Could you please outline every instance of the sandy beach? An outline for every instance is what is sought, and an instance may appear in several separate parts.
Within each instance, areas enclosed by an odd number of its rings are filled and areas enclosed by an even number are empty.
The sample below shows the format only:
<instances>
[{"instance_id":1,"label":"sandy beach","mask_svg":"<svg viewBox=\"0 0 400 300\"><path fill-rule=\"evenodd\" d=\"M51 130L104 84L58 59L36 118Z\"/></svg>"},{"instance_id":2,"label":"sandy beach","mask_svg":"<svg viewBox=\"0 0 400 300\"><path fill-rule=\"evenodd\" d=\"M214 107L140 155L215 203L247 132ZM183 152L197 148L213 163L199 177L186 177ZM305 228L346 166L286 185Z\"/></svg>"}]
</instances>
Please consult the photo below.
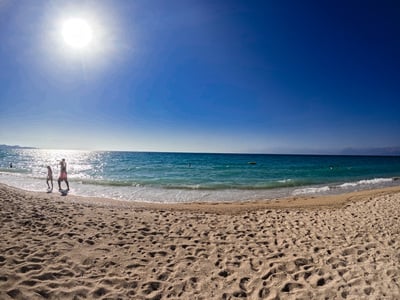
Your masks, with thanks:
<instances>
[{"instance_id":1,"label":"sandy beach","mask_svg":"<svg viewBox=\"0 0 400 300\"><path fill-rule=\"evenodd\" d=\"M164 205L139 204L73 196L61 197L58 192L52 194L28 192L0 184L0 299L400 299L400 187L334 196L285 199L252 203Z\"/></svg>"}]
</instances>

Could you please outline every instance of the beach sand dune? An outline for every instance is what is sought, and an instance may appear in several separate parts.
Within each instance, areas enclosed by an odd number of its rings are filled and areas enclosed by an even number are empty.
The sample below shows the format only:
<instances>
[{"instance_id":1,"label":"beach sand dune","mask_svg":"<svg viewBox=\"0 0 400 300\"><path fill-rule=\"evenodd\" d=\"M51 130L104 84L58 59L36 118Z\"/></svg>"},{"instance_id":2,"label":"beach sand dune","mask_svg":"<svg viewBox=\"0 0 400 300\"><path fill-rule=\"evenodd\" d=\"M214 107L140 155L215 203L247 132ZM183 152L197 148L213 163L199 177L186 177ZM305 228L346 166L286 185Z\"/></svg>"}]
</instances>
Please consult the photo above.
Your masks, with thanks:
<instances>
[{"instance_id":1,"label":"beach sand dune","mask_svg":"<svg viewBox=\"0 0 400 300\"><path fill-rule=\"evenodd\" d=\"M0 299L400 299L400 188L338 197L305 199L294 199L271 203L208 205L204 204L157 206L81 198L70 195L66 197L28 192L0 185Z\"/></svg>"}]
</instances>

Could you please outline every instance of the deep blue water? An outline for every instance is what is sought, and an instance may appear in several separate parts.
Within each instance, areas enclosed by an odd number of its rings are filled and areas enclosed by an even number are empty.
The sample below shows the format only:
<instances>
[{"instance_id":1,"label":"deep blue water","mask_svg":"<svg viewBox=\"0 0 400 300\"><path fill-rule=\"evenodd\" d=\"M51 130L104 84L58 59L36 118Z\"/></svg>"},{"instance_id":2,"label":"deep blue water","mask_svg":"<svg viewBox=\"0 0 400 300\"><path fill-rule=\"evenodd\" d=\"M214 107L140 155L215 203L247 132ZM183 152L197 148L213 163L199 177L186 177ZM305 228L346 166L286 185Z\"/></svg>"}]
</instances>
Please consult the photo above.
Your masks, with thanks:
<instances>
[{"instance_id":1,"label":"deep blue water","mask_svg":"<svg viewBox=\"0 0 400 300\"><path fill-rule=\"evenodd\" d=\"M56 178L59 171L58 163L61 158L65 158L68 165L68 172L72 193L84 195L99 196L130 200L168 202L250 200L309 193L330 193L400 184L400 157L289 155L233 154L152 153L140 152L112 152L27 149L0 150L0 182L31 190L45 190L46 165L51 165ZM13 163L13 168L9 168L9 163Z\"/></svg>"}]
</instances>

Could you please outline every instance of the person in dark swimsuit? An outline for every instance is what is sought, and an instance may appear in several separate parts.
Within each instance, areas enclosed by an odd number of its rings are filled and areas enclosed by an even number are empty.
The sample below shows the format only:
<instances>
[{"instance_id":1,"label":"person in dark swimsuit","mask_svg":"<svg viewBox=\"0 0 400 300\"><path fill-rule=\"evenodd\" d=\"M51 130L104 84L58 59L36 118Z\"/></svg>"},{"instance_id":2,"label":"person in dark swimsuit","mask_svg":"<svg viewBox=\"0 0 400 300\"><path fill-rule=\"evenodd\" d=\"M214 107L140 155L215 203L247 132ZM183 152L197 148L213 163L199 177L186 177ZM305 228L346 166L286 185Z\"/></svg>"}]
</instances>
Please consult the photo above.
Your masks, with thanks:
<instances>
[{"instance_id":1,"label":"person in dark swimsuit","mask_svg":"<svg viewBox=\"0 0 400 300\"><path fill-rule=\"evenodd\" d=\"M47 182L48 189L52 191L53 189L53 174L52 170L50 166L47 166L48 173L47 175L47 179L46 184ZM50 188L49 182L51 183L51 187Z\"/></svg>"}]
</instances>

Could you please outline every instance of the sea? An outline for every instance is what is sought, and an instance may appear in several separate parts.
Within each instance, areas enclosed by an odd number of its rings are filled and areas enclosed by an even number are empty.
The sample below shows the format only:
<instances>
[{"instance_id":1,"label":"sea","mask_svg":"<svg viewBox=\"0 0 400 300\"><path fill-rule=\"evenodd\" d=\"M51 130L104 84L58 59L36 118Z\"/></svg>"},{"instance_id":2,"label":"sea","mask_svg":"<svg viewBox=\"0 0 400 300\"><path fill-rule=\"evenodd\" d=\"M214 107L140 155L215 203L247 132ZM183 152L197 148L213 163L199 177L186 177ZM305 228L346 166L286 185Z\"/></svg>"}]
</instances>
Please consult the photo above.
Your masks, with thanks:
<instances>
[{"instance_id":1,"label":"sea","mask_svg":"<svg viewBox=\"0 0 400 300\"><path fill-rule=\"evenodd\" d=\"M59 163L63 157L66 161L71 194L83 196L94 196L128 201L168 203L209 202L222 202L264 200L303 195L326 195L393 186L400 186L400 156L358 156L235 154L185 153L132 152L112 151L85 151L5 148L0 150L0 183L31 191L47 191L46 178L48 165L52 168L54 175L54 193L58 192L57 178L60 170Z\"/></svg>"}]
</instances>

